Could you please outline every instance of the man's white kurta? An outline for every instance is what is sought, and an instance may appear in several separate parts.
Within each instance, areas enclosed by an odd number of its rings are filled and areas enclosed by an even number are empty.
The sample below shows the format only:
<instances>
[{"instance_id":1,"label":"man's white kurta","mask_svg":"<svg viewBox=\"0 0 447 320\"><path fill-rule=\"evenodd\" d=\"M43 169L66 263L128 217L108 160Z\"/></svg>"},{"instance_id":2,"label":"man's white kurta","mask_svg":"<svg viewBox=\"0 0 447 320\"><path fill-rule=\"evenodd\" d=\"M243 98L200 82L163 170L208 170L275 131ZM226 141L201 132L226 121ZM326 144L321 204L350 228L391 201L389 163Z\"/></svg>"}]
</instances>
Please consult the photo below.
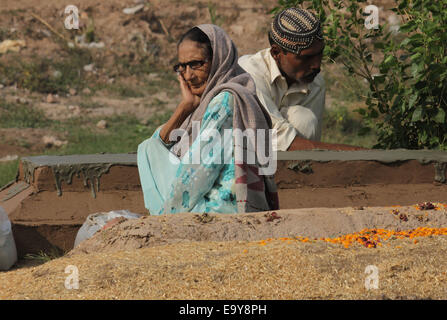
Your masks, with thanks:
<instances>
[{"instance_id":1,"label":"man's white kurta","mask_svg":"<svg viewBox=\"0 0 447 320\"><path fill-rule=\"evenodd\" d=\"M239 63L253 78L255 82L258 98L271 116L273 128L277 130L277 150L286 151L297 135L303 138L320 141L321 135L322 120L325 103L325 87L324 80L320 72L311 84L299 84L295 83L288 87L286 80L281 74L276 62L270 54L270 47L252 55L246 55L239 58Z\"/></svg>"}]
</instances>

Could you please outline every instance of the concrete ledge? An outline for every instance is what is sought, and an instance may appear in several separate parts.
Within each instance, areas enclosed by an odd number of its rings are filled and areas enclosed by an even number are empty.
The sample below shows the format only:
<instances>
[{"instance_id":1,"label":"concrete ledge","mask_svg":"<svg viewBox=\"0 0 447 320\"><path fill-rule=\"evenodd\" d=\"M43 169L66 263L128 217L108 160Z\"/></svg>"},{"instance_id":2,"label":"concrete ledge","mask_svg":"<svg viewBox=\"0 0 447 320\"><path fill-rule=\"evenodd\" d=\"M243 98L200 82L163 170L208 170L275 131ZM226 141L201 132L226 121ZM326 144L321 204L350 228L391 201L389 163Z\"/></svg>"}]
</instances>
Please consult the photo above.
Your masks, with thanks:
<instances>
[{"instance_id":1,"label":"concrete ledge","mask_svg":"<svg viewBox=\"0 0 447 320\"><path fill-rule=\"evenodd\" d=\"M447 152L424 150L392 150L388 151L380 150L356 151L318 151L309 151L278 152L276 179L279 187L298 185L325 186L340 186L376 184L426 183L436 182L445 183L446 177ZM99 154L97 155L48 156L27 157L22 159L19 168L19 179L33 185L39 191L77 191L85 191L94 187L96 182L100 190L140 190L140 184L136 159L136 154Z\"/></svg>"}]
</instances>

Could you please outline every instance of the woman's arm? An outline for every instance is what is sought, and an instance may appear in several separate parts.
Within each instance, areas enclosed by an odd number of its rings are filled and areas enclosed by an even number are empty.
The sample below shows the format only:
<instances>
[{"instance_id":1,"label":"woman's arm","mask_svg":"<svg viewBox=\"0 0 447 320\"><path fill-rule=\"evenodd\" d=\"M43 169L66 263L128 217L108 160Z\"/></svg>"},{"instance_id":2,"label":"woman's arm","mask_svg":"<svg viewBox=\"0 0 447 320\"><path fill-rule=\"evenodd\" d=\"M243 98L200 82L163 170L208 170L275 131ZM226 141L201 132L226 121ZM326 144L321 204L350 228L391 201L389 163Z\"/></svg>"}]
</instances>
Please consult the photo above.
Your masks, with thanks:
<instances>
[{"instance_id":1,"label":"woman's arm","mask_svg":"<svg viewBox=\"0 0 447 320\"><path fill-rule=\"evenodd\" d=\"M200 102L200 97L196 96L192 94L190 89L185 81L179 73L178 78L180 85L182 96L182 100L176 109L174 113L167 122L162 128L160 132L160 137L164 143L168 144L172 142L169 138L170 133L175 129L179 128L186 119L198 106Z\"/></svg>"},{"instance_id":2,"label":"woman's arm","mask_svg":"<svg viewBox=\"0 0 447 320\"><path fill-rule=\"evenodd\" d=\"M210 103L204 116L199 135L193 143L189 151L189 162L182 161L178 169L176 181L173 183L170 197L165 201L165 213L187 212L192 210L204 197L211 189L215 183L226 161L225 154L226 148L232 148L233 139L231 134L227 142L224 139L224 133L225 129L232 129L233 109L233 96L228 92L223 92L215 97ZM191 163L193 155L196 151L200 156L200 164ZM210 141L210 133L215 132L219 137L216 136ZM214 152L210 152L212 148Z\"/></svg>"}]
</instances>

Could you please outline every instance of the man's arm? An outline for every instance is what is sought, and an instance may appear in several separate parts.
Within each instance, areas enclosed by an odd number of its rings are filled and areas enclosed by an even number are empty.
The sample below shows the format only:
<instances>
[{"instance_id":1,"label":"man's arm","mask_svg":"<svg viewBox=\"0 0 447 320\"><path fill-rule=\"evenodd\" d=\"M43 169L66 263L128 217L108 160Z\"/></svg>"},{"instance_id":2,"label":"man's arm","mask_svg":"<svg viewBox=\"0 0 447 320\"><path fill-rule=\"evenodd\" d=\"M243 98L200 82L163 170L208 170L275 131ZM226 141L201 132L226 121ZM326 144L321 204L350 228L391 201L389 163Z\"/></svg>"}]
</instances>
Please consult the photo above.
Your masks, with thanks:
<instances>
[{"instance_id":1,"label":"man's arm","mask_svg":"<svg viewBox=\"0 0 447 320\"><path fill-rule=\"evenodd\" d=\"M255 55L246 55L239 58L239 63L241 67L249 73L255 82L256 86L256 92L259 99L264 108L268 112L272 122L272 128L276 130L277 134L277 149L285 152L297 134L296 130L282 115L279 110L278 106L275 102L272 96L272 90L270 86L268 76L270 72L265 65L265 61L261 57L259 52Z\"/></svg>"},{"instance_id":2,"label":"man's arm","mask_svg":"<svg viewBox=\"0 0 447 320\"><path fill-rule=\"evenodd\" d=\"M277 138L277 150L282 151L286 151L297 135L297 131L292 124L291 124L284 118L280 112L278 107L271 97L270 90L267 86L261 83L261 81L256 81L256 87L257 95L260 101L270 115L272 122L272 129L276 130Z\"/></svg>"},{"instance_id":3,"label":"man's arm","mask_svg":"<svg viewBox=\"0 0 447 320\"><path fill-rule=\"evenodd\" d=\"M277 150L280 151L307 150L319 149L326 150L352 151L357 150L369 150L365 148L343 144L334 144L315 141L303 138L299 136L297 130L283 117L274 101L268 93L267 88L257 84L257 94L259 99L269 113L272 119L273 129L277 129Z\"/></svg>"}]
</instances>

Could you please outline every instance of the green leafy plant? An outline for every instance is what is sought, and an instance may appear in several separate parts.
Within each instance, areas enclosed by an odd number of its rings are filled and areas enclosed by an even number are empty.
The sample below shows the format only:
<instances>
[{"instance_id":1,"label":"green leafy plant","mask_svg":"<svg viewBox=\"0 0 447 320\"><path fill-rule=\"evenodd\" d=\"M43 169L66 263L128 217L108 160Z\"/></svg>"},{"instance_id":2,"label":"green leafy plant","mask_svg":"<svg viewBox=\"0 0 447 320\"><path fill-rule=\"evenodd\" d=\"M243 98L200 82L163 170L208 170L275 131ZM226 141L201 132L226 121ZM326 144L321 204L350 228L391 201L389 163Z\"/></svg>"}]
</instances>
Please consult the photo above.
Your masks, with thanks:
<instances>
[{"instance_id":1,"label":"green leafy plant","mask_svg":"<svg viewBox=\"0 0 447 320\"><path fill-rule=\"evenodd\" d=\"M446 123L447 103L447 34L444 29L447 22L447 0L432 1L428 0L394 0L394 6L389 13L393 13L401 20L398 32L386 24L380 23L378 29L366 29L365 24L365 14L366 0L279 0L279 6L271 12L275 13L287 7L301 7L315 11L322 22L326 44L325 53L327 60L342 63L351 76L366 80L369 86L365 102L367 107L357 109L364 119L365 127L362 133L366 133L368 129L375 128L378 136L378 143L373 147L388 149L400 148L415 149L436 149L447 150L447 127Z\"/></svg>"},{"instance_id":2,"label":"green leafy plant","mask_svg":"<svg viewBox=\"0 0 447 320\"><path fill-rule=\"evenodd\" d=\"M362 123L362 119L360 115L347 108L347 107L334 102L333 106L326 109L323 116L322 141L329 143L340 143L361 146L367 148L371 148L378 141L374 130L362 135L359 134L363 127Z\"/></svg>"},{"instance_id":3,"label":"green leafy plant","mask_svg":"<svg viewBox=\"0 0 447 320\"><path fill-rule=\"evenodd\" d=\"M41 263L45 263L58 258L62 257L65 253L60 249L56 248L52 248L49 252L39 251L39 253L35 254L27 254L23 257L28 260L33 260Z\"/></svg>"},{"instance_id":4,"label":"green leafy plant","mask_svg":"<svg viewBox=\"0 0 447 320\"><path fill-rule=\"evenodd\" d=\"M89 23L85 34L86 38L86 42L88 43L95 42L97 39L97 37L95 33L95 26L94 22L92 18L90 18L89 21Z\"/></svg>"}]
</instances>

